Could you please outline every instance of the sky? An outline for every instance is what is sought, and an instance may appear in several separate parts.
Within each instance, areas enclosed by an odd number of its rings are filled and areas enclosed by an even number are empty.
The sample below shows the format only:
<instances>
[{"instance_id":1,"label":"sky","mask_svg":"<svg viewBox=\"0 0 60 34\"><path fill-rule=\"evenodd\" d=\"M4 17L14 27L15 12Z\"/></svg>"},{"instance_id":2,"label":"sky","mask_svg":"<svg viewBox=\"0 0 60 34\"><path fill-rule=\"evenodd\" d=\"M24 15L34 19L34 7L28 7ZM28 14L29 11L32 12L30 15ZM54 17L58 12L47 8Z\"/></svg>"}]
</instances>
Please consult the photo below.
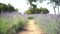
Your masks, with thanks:
<instances>
[{"instance_id":1,"label":"sky","mask_svg":"<svg viewBox=\"0 0 60 34\"><path fill-rule=\"evenodd\" d=\"M29 10L27 9L31 6L29 5L28 5L26 0L0 0L0 3L3 3L8 4L9 3L14 6L14 7L19 9L19 12L23 13L27 10ZM49 5L45 4L48 2L44 2L43 4L41 3L36 4L39 5L36 7L41 8L39 7L47 8L50 12L50 14L54 14L54 12L53 8ZM57 9L56 8L56 10L57 10Z\"/></svg>"}]
</instances>

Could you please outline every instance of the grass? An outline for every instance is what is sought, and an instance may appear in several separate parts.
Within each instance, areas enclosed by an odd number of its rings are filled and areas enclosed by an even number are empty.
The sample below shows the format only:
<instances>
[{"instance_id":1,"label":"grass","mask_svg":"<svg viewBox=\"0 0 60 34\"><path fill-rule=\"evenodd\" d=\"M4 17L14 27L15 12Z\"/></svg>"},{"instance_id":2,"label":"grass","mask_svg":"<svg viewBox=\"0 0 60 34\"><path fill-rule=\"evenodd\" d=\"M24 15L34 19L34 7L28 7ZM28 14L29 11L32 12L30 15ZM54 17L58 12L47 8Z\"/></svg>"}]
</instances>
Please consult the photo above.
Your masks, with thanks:
<instances>
[{"instance_id":1,"label":"grass","mask_svg":"<svg viewBox=\"0 0 60 34\"><path fill-rule=\"evenodd\" d=\"M59 24L60 22L57 21L53 19L49 20L51 19L48 17L49 19L45 20L47 19L43 18L45 19L39 17L35 18L35 20L40 27L41 29L42 27L42 29L45 33L46 34L59 34L60 30L58 27L59 26L60 26Z\"/></svg>"},{"instance_id":2,"label":"grass","mask_svg":"<svg viewBox=\"0 0 60 34\"><path fill-rule=\"evenodd\" d=\"M21 16L21 17L16 16L11 18L9 17L2 17L4 16L0 17L0 34L16 34L16 30L19 28L24 27L26 24L26 19L25 21L24 17Z\"/></svg>"},{"instance_id":3,"label":"grass","mask_svg":"<svg viewBox=\"0 0 60 34\"><path fill-rule=\"evenodd\" d=\"M0 17L0 34L16 34L16 30L17 32L18 30L26 25L26 18L25 20L23 16L18 17L20 16L15 16L11 18L12 17L6 17L8 16L4 17L2 17L4 16ZM42 29L45 33L46 34L60 34L60 20L55 21L57 20L52 18L49 16L48 17L44 16L46 17L42 16L38 17L38 16L35 18L34 18L36 22L36 24L37 24L41 27L39 28L43 28ZM29 16L28 19L33 19L33 17L31 16Z\"/></svg>"}]
</instances>

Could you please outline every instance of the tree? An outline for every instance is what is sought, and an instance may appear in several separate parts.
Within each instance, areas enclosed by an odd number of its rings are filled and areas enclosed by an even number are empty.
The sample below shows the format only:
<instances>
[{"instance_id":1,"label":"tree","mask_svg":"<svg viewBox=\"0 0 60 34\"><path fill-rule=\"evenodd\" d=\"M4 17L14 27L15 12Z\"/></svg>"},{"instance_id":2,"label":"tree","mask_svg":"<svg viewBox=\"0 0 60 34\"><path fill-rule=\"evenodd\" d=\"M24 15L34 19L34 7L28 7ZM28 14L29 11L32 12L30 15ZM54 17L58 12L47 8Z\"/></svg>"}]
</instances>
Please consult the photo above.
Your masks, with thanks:
<instances>
[{"instance_id":1,"label":"tree","mask_svg":"<svg viewBox=\"0 0 60 34\"><path fill-rule=\"evenodd\" d=\"M6 5L3 6L3 11L8 11L8 6Z\"/></svg>"},{"instance_id":2,"label":"tree","mask_svg":"<svg viewBox=\"0 0 60 34\"><path fill-rule=\"evenodd\" d=\"M0 13L3 12L8 12L6 11L10 12L14 12L19 10L18 9L13 7L11 4L5 5L7 4L0 3Z\"/></svg>"},{"instance_id":3,"label":"tree","mask_svg":"<svg viewBox=\"0 0 60 34\"><path fill-rule=\"evenodd\" d=\"M53 2L55 3L55 5L58 9L58 15L59 13L59 12L60 0L50 0L50 3Z\"/></svg>"},{"instance_id":4,"label":"tree","mask_svg":"<svg viewBox=\"0 0 60 34\"><path fill-rule=\"evenodd\" d=\"M51 2L46 3L52 5L55 15L56 13L56 9L55 11L56 6L55 2L49 1Z\"/></svg>"},{"instance_id":5,"label":"tree","mask_svg":"<svg viewBox=\"0 0 60 34\"><path fill-rule=\"evenodd\" d=\"M60 0L49 0L51 2L46 3L48 4L52 4L54 6L52 6L54 10L55 15L56 13L55 7L56 8L58 9L58 15L59 13L59 12ZM44 1L49 1L47 0L37 0L36 1L36 2L39 1L41 3ZM28 1L32 1L30 0ZM35 0L34 0L33 0L34 2Z\"/></svg>"},{"instance_id":6,"label":"tree","mask_svg":"<svg viewBox=\"0 0 60 34\"><path fill-rule=\"evenodd\" d=\"M15 8L10 4L8 4L8 8L9 12L11 12L15 11Z\"/></svg>"},{"instance_id":7,"label":"tree","mask_svg":"<svg viewBox=\"0 0 60 34\"><path fill-rule=\"evenodd\" d=\"M15 11L18 11L20 9L16 8Z\"/></svg>"},{"instance_id":8,"label":"tree","mask_svg":"<svg viewBox=\"0 0 60 34\"><path fill-rule=\"evenodd\" d=\"M46 8L41 8L41 9L39 9L37 8L37 1L42 1L42 0L27 0L31 7L29 10L27 10L25 13L27 13L27 14L46 14L50 12L48 10L46 10ZM42 11L41 10L42 9ZM44 12L44 11L46 11ZM34 2L34 3L33 2ZM35 4L34 4L35 3Z\"/></svg>"},{"instance_id":9,"label":"tree","mask_svg":"<svg viewBox=\"0 0 60 34\"><path fill-rule=\"evenodd\" d=\"M44 8L38 8L40 9L36 8L35 10L32 8L28 9L30 10L25 11L25 14L48 14L49 13L48 9Z\"/></svg>"},{"instance_id":10,"label":"tree","mask_svg":"<svg viewBox=\"0 0 60 34\"><path fill-rule=\"evenodd\" d=\"M2 12L5 5L6 4L0 3L0 14Z\"/></svg>"},{"instance_id":11,"label":"tree","mask_svg":"<svg viewBox=\"0 0 60 34\"><path fill-rule=\"evenodd\" d=\"M48 4L52 4L53 6L53 8L56 15L55 7L56 8L58 8L58 15L59 13L59 12L60 0L48 0L51 2L46 3ZM47 1L47 0L39 0L40 2Z\"/></svg>"},{"instance_id":12,"label":"tree","mask_svg":"<svg viewBox=\"0 0 60 34\"><path fill-rule=\"evenodd\" d=\"M35 10L36 7L37 9L37 5L32 3L35 2L36 4L37 0L27 0L31 7L32 8Z\"/></svg>"},{"instance_id":13,"label":"tree","mask_svg":"<svg viewBox=\"0 0 60 34\"><path fill-rule=\"evenodd\" d=\"M47 8L42 8L42 7L38 10L41 11L41 14L48 14L49 12Z\"/></svg>"}]
</instances>

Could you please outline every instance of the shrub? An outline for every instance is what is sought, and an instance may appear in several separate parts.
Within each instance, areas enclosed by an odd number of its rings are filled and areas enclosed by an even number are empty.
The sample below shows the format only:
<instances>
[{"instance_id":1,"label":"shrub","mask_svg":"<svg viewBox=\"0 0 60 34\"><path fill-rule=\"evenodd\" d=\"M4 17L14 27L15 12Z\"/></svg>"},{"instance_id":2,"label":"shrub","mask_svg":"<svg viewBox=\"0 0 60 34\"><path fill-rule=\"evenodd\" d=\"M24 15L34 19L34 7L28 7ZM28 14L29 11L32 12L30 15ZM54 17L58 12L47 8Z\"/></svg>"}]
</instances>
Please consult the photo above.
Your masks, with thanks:
<instances>
[{"instance_id":1,"label":"shrub","mask_svg":"<svg viewBox=\"0 0 60 34\"><path fill-rule=\"evenodd\" d=\"M29 16L28 19L33 19L33 17L31 16Z\"/></svg>"},{"instance_id":2,"label":"shrub","mask_svg":"<svg viewBox=\"0 0 60 34\"><path fill-rule=\"evenodd\" d=\"M58 20L60 17L58 19L56 16L52 16L54 17L48 15L47 17L45 14L45 17L41 16L37 16L35 19L36 22L44 32L46 34L60 34L60 28L57 26L60 26L60 23L59 25L60 21L60 20ZM55 17L57 18L54 18Z\"/></svg>"},{"instance_id":3,"label":"shrub","mask_svg":"<svg viewBox=\"0 0 60 34\"><path fill-rule=\"evenodd\" d=\"M0 17L0 34L16 34L16 30L19 28L24 27L26 24L26 19L25 21L24 17L20 16L22 17L15 16L11 18L9 15L9 17L5 16L6 17L1 16L3 17Z\"/></svg>"}]
</instances>

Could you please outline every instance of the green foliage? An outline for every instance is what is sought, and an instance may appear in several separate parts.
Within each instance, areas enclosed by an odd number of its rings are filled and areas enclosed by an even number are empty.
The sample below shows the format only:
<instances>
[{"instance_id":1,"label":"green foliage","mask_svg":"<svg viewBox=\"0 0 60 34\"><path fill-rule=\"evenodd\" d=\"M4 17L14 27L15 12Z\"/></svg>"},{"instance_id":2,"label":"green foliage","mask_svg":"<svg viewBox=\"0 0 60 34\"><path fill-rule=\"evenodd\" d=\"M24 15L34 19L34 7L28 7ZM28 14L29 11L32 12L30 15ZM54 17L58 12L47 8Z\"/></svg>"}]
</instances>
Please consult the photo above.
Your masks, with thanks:
<instances>
[{"instance_id":1,"label":"green foliage","mask_svg":"<svg viewBox=\"0 0 60 34\"><path fill-rule=\"evenodd\" d=\"M49 13L48 9L44 8L38 8L40 9L36 8L36 9L31 8L29 9L26 11L25 10L25 14L48 14Z\"/></svg>"},{"instance_id":2,"label":"green foliage","mask_svg":"<svg viewBox=\"0 0 60 34\"><path fill-rule=\"evenodd\" d=\"M37 6L37 2L42 2L46 0L27 0L30 5L31 8L26 11L25 13L28 14L45 14L49 13L48 9L44 8L42 8L38 9ZM34 1L35 4L33 4Z\"/></svg>"},{"instance_id":3,"label":"green foliage","mask_svg":"<svg viewBox=\"0 0 60 34\"><path fill-rule=\"evenodd\" d=\"M25 14L32 14L30 10L26 10L28 11L25 11Z\"/></svg>"},{"instance_id":4,"label":"green foliage","mask_svg":"<svg viewBox=\"0 0 60 34\"><path fill-rule=\"evenodd\" d=\"M48 9L46 8L40 8L39 11L41 11L42 14L46 14L49 13Z\"/></svg>"},{"instance_id":5,"label":"green foliage","mask_svg":"<svg viewBox=\"0 0 60 34\"><path fill-rule=\"evenodd\" d=\"M27 0L29 3L32 9L33 7L33 9L37 8L37 5L33 4L34 1L36 4L37 0Z\"/></svg>"},{"instance_id":6,"label":"green foliage","mask_svg":"<svg viewBox=\"0 0 60 34\"><path fill-rule=\"evenodd\" d=\"M51 1L47 3L50 4L52 4L56 15L56 11L55 8L59 9L58 10L58 15L59 13L59 12L60 0L49 0Z\"/></svg>"},{"instance_id":7,"label":"green foliage","mask_svg":"<svg viewBox=\"0 0 60 34\"><path fill-rule=\"evenodd\" d=\"M60 26L59 24L60 22L58 24L58 19L57 21L54 19L52 19L49 17L44 18L40 16L41 17L36 17L35 20L40 27L45 33L46 34L59 34L60 29L57 27ZM47 20L47 18L48 18L48 19ZM50 21L50 19L51 19L51 20Z\"/></svg>"},{"instance_id":8,"label":"green foliage","mask_svg":"<svg viewBox=\"0 0 60 34\"><path fill-rule=\"evenodd\" d=\"M8 12L6 11L13 12L18 10L16 9L10 4L6 5L7 4L0 3L0 13L3 12Z\"/></svg>"},{"instance_id":9,"label":"green foliage","mask_svg":"<svg viewBox=\"0 0 60 34\"><path fill-rule=\"evenodd\" d=\"M9 12L14 11L14 7L12 5L8 4L8 6Z\"/></svg>"},{"instance_id":10,"label":"green foliage","mask_svg":"<svg viewBox=\"0 0 60 34\"><path fill-rule=\"evenodd\" d=\"M33 17L31 16L29 16L28 19L33 19Z\"/></svg>"},{"instance_id":11,"label":"green foliage","mask_svg":"<svg viewBox=\"0 0 60 34\"><path fill-rule=\"evenodd\" d=\"M26 0L28 1L31 6L32 4L32 2L36 2L38 0Z\"/></svg>"},{"instance_id":12,"label":"green foliage","mask_svg":"<svg viewBox=\"0 0 60 34\"><path fill-rule=\"evenodd\" d=\"M18 17L16 16L11 18L7 17L9 18L5 17L0 17L0 34L16 34L16 30L19 28L24 27L26 24L26 20L22 17Z\"/></svg>"}]
</instances>

